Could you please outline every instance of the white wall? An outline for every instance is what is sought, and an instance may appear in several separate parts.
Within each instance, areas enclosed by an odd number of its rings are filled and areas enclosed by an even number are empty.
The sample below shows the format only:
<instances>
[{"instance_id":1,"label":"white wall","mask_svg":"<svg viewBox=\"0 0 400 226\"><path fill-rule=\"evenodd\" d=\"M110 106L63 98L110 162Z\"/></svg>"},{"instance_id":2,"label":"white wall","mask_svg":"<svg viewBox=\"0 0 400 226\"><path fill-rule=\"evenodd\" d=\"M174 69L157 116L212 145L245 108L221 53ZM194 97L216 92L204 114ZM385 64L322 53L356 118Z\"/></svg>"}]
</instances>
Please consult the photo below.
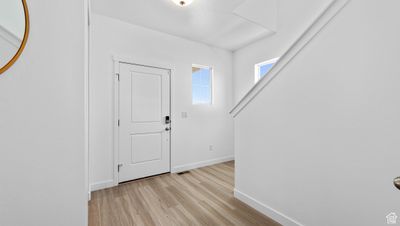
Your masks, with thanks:
<instances>
[{"instance_id":1,"label":"white wall","mask_svg":"<svg viewBox=\"0 0 400 226\"><path fill-rule=\"evenodd\" d=\"M28 4L30 12L31 26L30 36L25 50L20 58L13 67L0 76L0 220L0 225L11 226L52 226L57 225L64 226L80 226L87 225L87 193L85 189L84 134L84 1L78 0L67 1L57 0L29 0Z\"/></svg>"},{"instance_id":2,"label":"white wall","mask_svg":"<svg viewBox=\"0 0 400 226\"><path fill-rule=\"evenodd\" d=\"M172 36L130 24L104 16L93 14L91 26L91 63L90 86L90 140L91 182L94 188L100 188L111 182L113 177L113 72L114 74L112 55L130 56L136 58L150 59L156 62L167 63L174 66L175 72L172 76L172 148L171 152L173 170L179 170L184 165L233 156L233 120L228 113L232 105L232 53L227 51ZM214 104L210 106L192 106L191 101L191 63L214 66ZM181 112L188 112L188 118L181 118ZM214 145L214 151L209 151L209 145Z\"/></svg>"},{"instance_id":3,"label":"white wall","mask_svg":"<svg viewBox=\"0 0 400 226\"><path fill-rule=\"evenodd\" d=\"M235 120L236 189L242 194L247 195L260 204L264 204L305 225L346 226L362 225L367 226L386 225L386 215L391 212L400 213L400 193L392 184L393 178L399 176L400 142L399 136L400 120L400 67L398 67L400 56L400 29L394 29L400 27L399 1L393 0L382 1L376 0L352 0L344 10L240 113Z\"/></svg>"},{"instance_id":4,"label":"white wall","mask_svg":"<svg viewBox=\"0 0 400 226\"><path fill-rule=\"evenodd\" d=\"M332 0L304 0L300 1L280 0L277 3L278 18L276 34L249 45L234 52L233 59L234 83L234 103L238 102L252 87L254 84L254 70L255 64L279 57L290 47L307 27L314 21L317 16Z\"/></svg>"}]
</instances>

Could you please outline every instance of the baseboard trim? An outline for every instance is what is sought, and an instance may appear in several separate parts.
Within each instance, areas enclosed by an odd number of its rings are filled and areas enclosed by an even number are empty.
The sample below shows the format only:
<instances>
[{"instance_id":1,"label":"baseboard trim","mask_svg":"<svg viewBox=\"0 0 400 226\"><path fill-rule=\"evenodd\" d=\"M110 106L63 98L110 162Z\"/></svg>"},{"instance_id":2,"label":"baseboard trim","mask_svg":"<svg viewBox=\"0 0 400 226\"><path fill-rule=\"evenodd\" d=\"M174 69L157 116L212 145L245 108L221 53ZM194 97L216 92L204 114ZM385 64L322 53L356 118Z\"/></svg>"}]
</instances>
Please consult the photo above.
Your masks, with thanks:
<instances>
[{"instance_id":1,"label":"baseboard trim","mask_svg":"<svg viewBox=\"0 0 400 226\"><path fill-rule=\"evenodd\" d=\"M239 191L235 188L234 191L234 197L238 199L256 210L261 213L265 215L279 223L285 226L304 226L304 225L289 217L278 211L267 205L262 203L248 195L244 193Z\"/></svg>"},{"instance_id":2,"label":"baseboard trim","mask_svg":"<svg viewBox=\"0 0 400 226\"><path fill-rule=\"evenodd\" d=\"M90 191L93 192L95 191L104 189L114 187L114 181L112 180L105 180L107 181L102 181L90 184Z\"/></svg>"},{"instance_id":3,"label":"baseboard trim","mask_svg":"<svg viewBox=\"0 0 400 226\"><path fill-rule=\"evenodd\" d=\"M220 158L219 158L203 161L201 161L193 163L181 165L173 167L172 166L171 172L174 173L178 173L180 172L194 169L207 166L216 164L230 161L234 160L234 156L228 156Z\"/></svg>"},{"instance_id":4,"label":"baseboard trim","mask_svg":"<svg viewBox=\"0 0 400 226\"><path fill-rule=\"evenodd\" d=\"M198 168L216 164L230 161L234 160L234 156L225 156L227 157L218 158L204 161L200 161L195 163L188 164L176 166L171 169L171 173L178 173L180 172ZM110 188L115 186L114 181L112 180L105 180L107 181L102 181L90 184L90 191L92 192L104 189Z\"/></svg>"}]
</instances>

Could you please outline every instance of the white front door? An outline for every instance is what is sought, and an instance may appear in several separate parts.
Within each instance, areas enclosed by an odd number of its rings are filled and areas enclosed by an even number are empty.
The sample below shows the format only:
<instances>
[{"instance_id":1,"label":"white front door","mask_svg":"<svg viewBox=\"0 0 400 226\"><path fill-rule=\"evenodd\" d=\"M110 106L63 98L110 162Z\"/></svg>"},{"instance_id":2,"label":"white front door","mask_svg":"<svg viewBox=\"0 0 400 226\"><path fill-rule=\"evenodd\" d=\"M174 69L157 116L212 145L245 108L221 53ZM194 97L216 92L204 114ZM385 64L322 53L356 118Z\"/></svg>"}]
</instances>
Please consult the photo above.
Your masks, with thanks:
<instances>
[{"instance_id":1,"label":"white front door","mask_svg":"<svg viewBox=\"0 0 400 226\"><path fill-rule=\"evenodd\" d=\"M170 114L170 70L163 69L147 66L120 63L119 88L119 182L127 181L168 172L170 171L170 126L166 119Z\"/></svg>"}]
</instances>

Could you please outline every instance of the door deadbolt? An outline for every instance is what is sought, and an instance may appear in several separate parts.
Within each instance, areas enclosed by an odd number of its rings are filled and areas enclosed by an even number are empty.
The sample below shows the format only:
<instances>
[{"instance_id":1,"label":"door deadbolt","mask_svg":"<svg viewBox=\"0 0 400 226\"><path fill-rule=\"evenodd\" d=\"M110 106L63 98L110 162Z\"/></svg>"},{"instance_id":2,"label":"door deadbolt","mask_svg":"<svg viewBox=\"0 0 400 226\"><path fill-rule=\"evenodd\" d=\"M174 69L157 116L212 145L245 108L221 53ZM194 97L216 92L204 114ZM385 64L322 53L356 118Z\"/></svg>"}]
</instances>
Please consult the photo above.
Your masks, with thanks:
<instances>
[{"instance_id":1,"label":"door deadbolt","mask_svg":"<svg viewBox=\"0 0 400 226\"><path fill-rule=\"evenodd\" d=\"M170 124L171 123L170 116L165 116L165 124Z\"/></svg>"}]
</instances>

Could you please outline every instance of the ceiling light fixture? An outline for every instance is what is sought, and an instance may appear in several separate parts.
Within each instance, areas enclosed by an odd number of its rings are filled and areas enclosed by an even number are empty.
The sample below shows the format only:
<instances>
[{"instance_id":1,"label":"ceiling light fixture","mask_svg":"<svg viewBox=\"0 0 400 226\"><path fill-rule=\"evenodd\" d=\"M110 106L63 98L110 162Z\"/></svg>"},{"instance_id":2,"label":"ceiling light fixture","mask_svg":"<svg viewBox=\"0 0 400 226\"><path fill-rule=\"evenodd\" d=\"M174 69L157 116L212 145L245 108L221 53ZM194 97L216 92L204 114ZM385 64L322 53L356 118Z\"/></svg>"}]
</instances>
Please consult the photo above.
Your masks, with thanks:
<instances>
[{"instance_id":1,"label":"ceiling light fixture","mask_svg":"<svg viewBox=\"0 0 400 226\"><path fill-rule=\"evenodd\" d=\"M184 7L189 5L194 1L192 0L172 0L174 3L182 7Z\"/></svg>"}]
</instances>

